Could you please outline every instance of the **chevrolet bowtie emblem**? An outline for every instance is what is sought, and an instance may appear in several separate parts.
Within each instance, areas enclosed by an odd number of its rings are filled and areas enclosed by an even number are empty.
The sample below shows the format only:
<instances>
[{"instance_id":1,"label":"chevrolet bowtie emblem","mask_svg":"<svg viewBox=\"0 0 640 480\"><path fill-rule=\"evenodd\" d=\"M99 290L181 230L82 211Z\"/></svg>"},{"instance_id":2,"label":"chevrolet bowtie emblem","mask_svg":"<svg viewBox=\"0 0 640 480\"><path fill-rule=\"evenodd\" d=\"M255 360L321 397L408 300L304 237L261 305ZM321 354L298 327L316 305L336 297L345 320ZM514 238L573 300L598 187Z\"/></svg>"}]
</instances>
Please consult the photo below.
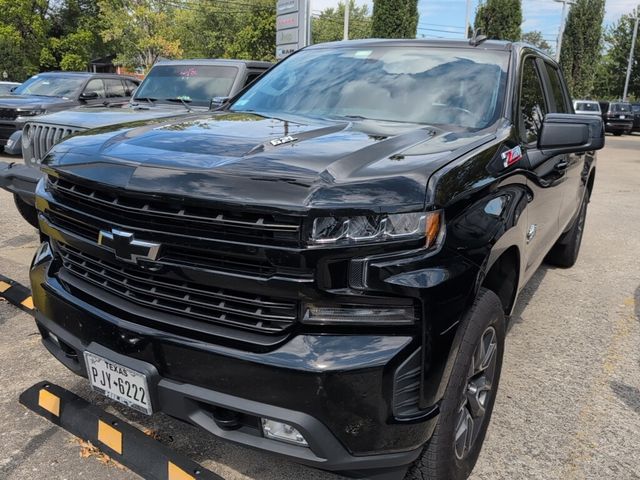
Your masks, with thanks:
<instances>
[{"instance_id":1,"label":"chevrolet bowtie emblem","mask_svg":"<svg viewBox=\"0 0 640 480\"><path fill-rule=\"evenodd\" d=\"M134 238L134 233L122 231L115 229L111 229L111 231L100 230L99 234L98 243L112 250L117 258L130 263L138 263L139 260L146 260L153 261L157 259L161 245L157 243L138 240Z\"/></svg>"}]
</instances>

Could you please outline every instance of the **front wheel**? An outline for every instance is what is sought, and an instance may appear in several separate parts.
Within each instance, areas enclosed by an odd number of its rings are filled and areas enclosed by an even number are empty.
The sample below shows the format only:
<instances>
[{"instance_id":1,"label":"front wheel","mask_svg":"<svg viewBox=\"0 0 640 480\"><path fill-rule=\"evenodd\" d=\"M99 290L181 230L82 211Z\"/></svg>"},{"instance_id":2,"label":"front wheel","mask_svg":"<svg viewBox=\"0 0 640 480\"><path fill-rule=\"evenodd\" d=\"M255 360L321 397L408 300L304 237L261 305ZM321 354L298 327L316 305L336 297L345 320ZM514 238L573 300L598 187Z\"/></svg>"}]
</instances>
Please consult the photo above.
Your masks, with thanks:
<instances>
[{"instance_id":1,"label":"front wheel","mask_svg":"<svg viewBox=\"0 0 640 480\"><path fill-rule=\"evenodd\" d=\"M482 288L459 328L460 342L450 378L443 397L438 423L432 436L419 459L411 467L404 480L462 480L468 478L477 461L491 417L498 387L502 365L505 335L505 316L501 302L494 292Z\"/></svg>"}]
</instances>

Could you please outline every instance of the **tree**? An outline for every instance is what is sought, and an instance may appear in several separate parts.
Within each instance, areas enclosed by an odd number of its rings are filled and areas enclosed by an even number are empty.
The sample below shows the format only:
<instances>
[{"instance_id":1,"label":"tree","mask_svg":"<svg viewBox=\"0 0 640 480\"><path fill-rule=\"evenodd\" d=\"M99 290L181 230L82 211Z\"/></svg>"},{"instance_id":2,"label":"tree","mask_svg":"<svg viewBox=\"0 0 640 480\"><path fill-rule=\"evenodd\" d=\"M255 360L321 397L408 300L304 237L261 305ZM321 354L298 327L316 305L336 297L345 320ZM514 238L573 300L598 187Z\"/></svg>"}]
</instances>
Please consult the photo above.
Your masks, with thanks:
<instances>
[{"instance_id":1,"label":"tree","mask_svg":"<svg viewBox=\"0 0 640 480\"><path fill-rule=\"evenodd\" d=\"M553 49L549 43L543 38L542 32L538 31L533 31L522 34L522 41L533 45L550 55L553 54Z\"/></svg>"},{"instance_id":2,"label":"tree","mask_svg":"<svg viewBox=\"0 0 640 480\"><path fill-rule=\"evenodd\" d=\"M419 16L417 6L418 0L374 0L372 23L372 36L376 38L415 38Z\"/></svg>"},{"instance_id":3,"label":"tree","mask_svg":"<svg viewBox=\"0 0 640 480\"><path fill-rule=\"evenodd\" d=\"M176 8L174 4L159 0L129 0L124 4L119 0L98 0L100 11L100 17L103 27L101 34L104 41L112 43L117 48L116 63L131 69L142 67L148 70L160 57L173 58L179 58L182 54L180 42L172 21Z\"/></svg>"},{"instance_id":4,"label":"tree","mask_svg":"<svg viewBox=\"0 0 640 480\"><path fill-rule=\"evenodd\" d=\"M476 13L474 25L476 29L480 28L483 35L485 35L490 39L517 41L521 39L522 34L521 29L521 25L523 21L521 0L488 0L479 4Z\"/></svg>"},{"instance_id":5,"label":"tree","mask_svg":"<svg viewBox=\"0 0 640 480\"><path fill-rule=\"evenodd\" d=\"M0 57L0 72L7 71L9 78L13 80L22 81L39 71L40 52L42 47L46 42L49 23L47 17L47 13L49 6L47 0L18 1L14 0L0 0Z\"/></svg>"},{"instance_id":6,"label":"tree","mask_svg":"<svg viewBox=\"0 0 640 480\"><path fill-rule=\"evenodd\" d=\"M623 94L629 55L630 53L635 18L633 14L628 14L621 17L618 22L606 30L604 37L605 53L602 57L597 69L594 84L594 94L601 98L610 99L620 99ZM637 39L629 88L629 96L640 100L640 34Z\"/></svg>"},{"instance_id":7,"label":"tree","mask_svg":"<svg viewBox=\"0 0 640 480\"><path fill-rule=\"evenodd\" d=\"M330 7L325 9L316 17L312 19L312 43L318 43L342 40L343 36L343 24L344 18L345 2L339 1L337 8ZM359 39L371 37L371 27L372 19L367 5L358 6L354 0L349 0L349 39Z\"/></svg>"},{"instance_id":8,"label":"tree","mask_svg":"<svg viewBox=\"0 0 640 480\"><path fill-rule=\"evenodd\" d=\"M563 70L570 90L574 97L587 97L593 93L596 68L600 55L600 49L602 34L602 27L605 11L605 0L577 0L569 12L564 33L560 61Z\"/></svg>"}]
</instances>

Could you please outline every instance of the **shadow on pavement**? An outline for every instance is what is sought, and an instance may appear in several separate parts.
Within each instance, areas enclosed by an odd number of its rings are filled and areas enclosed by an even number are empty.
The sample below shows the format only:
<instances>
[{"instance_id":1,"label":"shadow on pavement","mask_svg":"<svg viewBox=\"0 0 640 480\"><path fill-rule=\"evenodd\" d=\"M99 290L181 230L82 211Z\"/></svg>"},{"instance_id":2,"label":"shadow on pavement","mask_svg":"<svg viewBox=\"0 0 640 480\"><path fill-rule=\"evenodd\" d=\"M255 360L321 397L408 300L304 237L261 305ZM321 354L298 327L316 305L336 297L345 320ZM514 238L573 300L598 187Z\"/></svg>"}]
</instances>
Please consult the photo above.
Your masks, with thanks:
<instances>
[{"instance_id":1,"label":"shadow on pavement","mask_svg":"<svg viewBox=\"0 0 640 480\"><path fill-rule=\"evenodd\" d=\"M510 332L514 325L523 321L522 314L535 295L547 272L551 267L543 263L534 274L520 293L517 300L513 313L510 318L507 327L507 334Z\"/></svg>"}]
</instances>

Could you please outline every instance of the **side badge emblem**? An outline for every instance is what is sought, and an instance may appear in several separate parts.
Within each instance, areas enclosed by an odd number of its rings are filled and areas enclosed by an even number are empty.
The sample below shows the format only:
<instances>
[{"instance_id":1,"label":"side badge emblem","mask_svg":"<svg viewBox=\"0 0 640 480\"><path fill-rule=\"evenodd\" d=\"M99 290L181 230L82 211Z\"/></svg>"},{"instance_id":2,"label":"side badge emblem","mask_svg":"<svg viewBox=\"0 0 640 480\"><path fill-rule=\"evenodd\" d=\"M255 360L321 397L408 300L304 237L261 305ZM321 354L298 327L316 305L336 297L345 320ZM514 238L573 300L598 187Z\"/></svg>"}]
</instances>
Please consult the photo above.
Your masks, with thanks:
<instances>
[{"instance_id":1,"label":"side badge emblem","mask_svg":"<svg viewBox=\"0 0 640 480\"><path fill-rule=\"evenodd\" d=\"M527 243L530 243L533 239L535 236L537 232L537 225L535 224L531 224L533 225L530 225L526 235Z\"/></svg>"},{"instance_id":2,"label":"side badge emblem","mask_svg":"<svg viewBox=\"0 0 640 480\"><path fill-rule=\"evenodd\" d=\"M504 168L507 168L521 160L523 156L522 151L520 146L516 146L516 147L501 154Z\"/></svg>"}]
</instances>

